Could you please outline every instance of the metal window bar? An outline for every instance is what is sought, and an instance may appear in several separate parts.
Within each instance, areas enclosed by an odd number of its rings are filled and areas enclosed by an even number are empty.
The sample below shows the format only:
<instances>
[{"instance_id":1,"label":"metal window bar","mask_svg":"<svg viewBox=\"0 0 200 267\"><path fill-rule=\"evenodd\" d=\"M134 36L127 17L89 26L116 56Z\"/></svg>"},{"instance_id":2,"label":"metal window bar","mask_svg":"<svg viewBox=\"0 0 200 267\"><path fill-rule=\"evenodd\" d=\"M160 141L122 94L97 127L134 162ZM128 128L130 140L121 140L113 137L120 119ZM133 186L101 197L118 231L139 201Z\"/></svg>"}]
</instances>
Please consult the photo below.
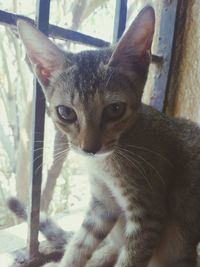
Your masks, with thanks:
<instances>
[{"instance_id":1,"label":"metal window bar","mask_svg":"<svg viewBox=\"0 0 200 267\"><path fill-rule=\"evenodd\" d=\"M174 41L174 36L177 18L180 11L179 7L182 1L177 0L169 1L164 1L162 8L159 35L159 42L158 42L156 54L160 55L160 57L157 57L158 63L159 68L155 76L153 85L153 89L150 101L150 105L154 107L158 110L162 112L164 111L165 104L165 100L167 95L168 84L170 75L170 69L172 58L172 53ZM160 64L159 62L160 59Z\"/></svg>"},{"instance_id":2,"label":"metal window bar","mask_svg":"<svg viewBox=\"0 0 200 267\"><path fill-rule=\"evenodd\" d=\"M38 252L38 240L39 226L40 204L41 193L42 173L42 168L39 167L43 165L43 145L44 135L45 113L45 99L40 85L36 79L34 79L34 86L33 109L33 115L32 122L33 120L32 130L32 161L31 159L32 164L30 174L30 191L29 196L28 229L27 248L28 254L30 258L36 256ZM49 15L50 9L50 0L37 0L36 22L37 28L42 32L48 36Z\"/></svg>"},{"instance_id":3,"label":"metal window bar","mask_svg":"<svg viewBox=\"0 0 200 267\"><path fill-rule=\"evenodd\" d=\"M122 35L125 29L126 24L127 8L127 0L118 0L120 1L116 1L115 18L114 24L113 37L113 43L117 42Z\"/></svg>"},{"instance_id":4,"label":"metal window bar","mask_svg":"<svg viewBox=\"0 0 200 267\"><path fill-rule=\"evenodd\" d=\"M109 45L109 42L104 41L104 40L87 35L79 32L67 29L62 28L51 24L49 24L49 36L55 38L62 40L68 40L96 47L104 47ZM30 23L34 25L35 21L25 16L19 15L1 10L0 11L0 24L4 24L8 26L15 27L17 19L21 19L25 20Z\"/></svg>"},{"instance_id":5,"label":"metal window bar","mask_svg":"<svg viewBox=\"0 0 200 267\"><path fill-rule=\"evenodd\" d=\"M30 258L36 255L38 251L38 241L39 219L40 202L42 173L41 168L37 168L42 164L41 142L37 142L38 140L43 141L44 129L45 101L39 84L35 80L35 88L33 119L33 132L32 149L33 165L31 169L30 180L31 183L30 188L29 221L29 225L27 245ZM159 56L155 55L152 56L153 61L159 64L159 73L155 78L153 92L151 100L151 105L163 112L165 98L168 84L174 36L176 22L178 11L178 7L182 0L174 0L172 1L164 1L161 17L161 23L159 41L157 51ZM37 12L36 17L37 27L44 33L52 37L64 40L69 40L97 47L109 46L109 43L101 39L95 38L91 36L49 24L49 20L50 0L37 0ZM127 9L127 0L116 0L115 21L113 35L113 42L116 42L120 37L125 29ZM17 19L24 19L34 24L34 21L27 17L0 10L0 24L8 25L15 28ZM167 31L165 29L165 25L169 25Z\"/></svg>"}]
</instances>

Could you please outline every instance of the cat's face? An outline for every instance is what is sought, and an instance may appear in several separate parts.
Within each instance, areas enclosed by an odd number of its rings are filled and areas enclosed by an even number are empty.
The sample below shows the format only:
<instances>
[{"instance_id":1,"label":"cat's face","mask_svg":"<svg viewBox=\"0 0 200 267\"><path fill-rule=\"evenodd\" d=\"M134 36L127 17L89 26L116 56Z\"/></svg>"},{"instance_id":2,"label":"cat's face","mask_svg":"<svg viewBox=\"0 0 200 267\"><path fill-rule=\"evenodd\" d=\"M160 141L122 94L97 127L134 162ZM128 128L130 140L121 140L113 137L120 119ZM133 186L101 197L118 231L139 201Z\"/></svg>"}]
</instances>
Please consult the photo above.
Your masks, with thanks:
<instances>
[{"instance_id":1,"label":"cat's face","mask_svg":"<svg viewBox=\"0 0 200 267\"><path fill-rule=\"evenodd\" d=\"M51 116L58 128L67 134L71 146L77 151L83 151L95 154L101 154L107 152L112 151L120 136L134 121L140 104L141 93L144 85L144 80L133 69L131 78L121 71L107 65L111 55L111 50L101 50L99 51L88 51L75 55L70 59L71 67L67 68L57 80L51 84L53 94L49 95L49 100Z\"/></svg>"},{"instance_id":2,"label":"cat's face","mask_svg":"<svg viewBox=\"0 0 200 267\"><path fill-rule=\"evenodd\" d=\"M43 35L26 23L19 21L19 28L20 35L26 47L28 56L33 64L35 73L43 88L48 103L51 116L56 126L67 135L71 147L76 151L87 154L106 155L113 151L122 133L133 124L137 116L137 112L141 103L141 98L147 74L149 62L149 51L151 44L154 28L154 13L151 7L146 7L138 16L115 49L104 49L96 51L88 51L75 54L65 53L59 49Z\"/></svg>"}]
</instances>

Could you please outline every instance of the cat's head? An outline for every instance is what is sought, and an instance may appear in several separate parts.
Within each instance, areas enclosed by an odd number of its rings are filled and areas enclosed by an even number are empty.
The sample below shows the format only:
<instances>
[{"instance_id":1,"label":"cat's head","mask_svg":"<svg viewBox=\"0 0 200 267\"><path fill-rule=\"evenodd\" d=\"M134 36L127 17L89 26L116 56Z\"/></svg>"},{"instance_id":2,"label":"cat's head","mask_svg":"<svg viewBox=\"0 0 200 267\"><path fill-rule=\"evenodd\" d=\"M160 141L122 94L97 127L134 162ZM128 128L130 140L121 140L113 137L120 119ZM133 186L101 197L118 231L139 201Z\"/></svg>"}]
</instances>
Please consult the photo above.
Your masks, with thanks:
<instances>
[{"instance_id":1,"label":"cat's head","mask_svg":"<svg viewBox=\"0 0 200 267\"><path fill-rule=\"evenodd\" d=\"M91 154L103 154L112 151L119 140L123 132L134 123L137 116L137 112L141 105L141 98L146 80L150 59L150 50L154 31L155 17L152 7L146 7L139 14L115 47L93 51L87 51L75 54L63 52L44 35L26 22L20 20L18 23L19 34L25 46L27 54L33 67L34 72L42 87L48 104L51 116L56 126L67 135L70 144L75 150Z\"/></svg>"}]
</instances>

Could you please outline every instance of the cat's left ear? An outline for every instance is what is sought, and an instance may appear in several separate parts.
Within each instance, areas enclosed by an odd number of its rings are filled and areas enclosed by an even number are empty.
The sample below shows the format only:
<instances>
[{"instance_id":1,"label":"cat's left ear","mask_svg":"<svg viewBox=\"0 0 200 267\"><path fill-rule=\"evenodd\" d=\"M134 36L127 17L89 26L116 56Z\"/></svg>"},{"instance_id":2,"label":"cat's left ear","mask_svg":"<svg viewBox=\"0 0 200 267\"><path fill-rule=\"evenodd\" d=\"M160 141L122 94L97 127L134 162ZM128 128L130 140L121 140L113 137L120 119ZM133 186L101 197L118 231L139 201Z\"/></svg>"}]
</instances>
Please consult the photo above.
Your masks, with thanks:
<instances>
[{"instance_id":1,"label":"cat's left ear","mask_svg":"<svg viewBox=\"0 0 200 267\"><path fill-rule=\"evenodd\" d=\"M56 76L62 70L66 64L66 57L63 51L60 49L43 34L31 25L23 20L17 20L18 31L21 39L24 44L27 54L33 67L33 70L39 81L44 88L48 87L50 83L52 77Z\"/></svg>"},{"instance_id":2,"label":"cat's left ear","mask_svg":"<svg viewBox=\"0 0 200 267\"><path fill-rule=\"evenodd\" d=\"M141 10L141 11L137 16L128 29L119 41L113 53L109 62L109 66L118 67L118 66L125 71L132 72L133 68L141 74L146 73L150 62L150 51L154 32L155 22L155 14L154 10L151 6L147 6Z\"/></svg>"}]
</instances>

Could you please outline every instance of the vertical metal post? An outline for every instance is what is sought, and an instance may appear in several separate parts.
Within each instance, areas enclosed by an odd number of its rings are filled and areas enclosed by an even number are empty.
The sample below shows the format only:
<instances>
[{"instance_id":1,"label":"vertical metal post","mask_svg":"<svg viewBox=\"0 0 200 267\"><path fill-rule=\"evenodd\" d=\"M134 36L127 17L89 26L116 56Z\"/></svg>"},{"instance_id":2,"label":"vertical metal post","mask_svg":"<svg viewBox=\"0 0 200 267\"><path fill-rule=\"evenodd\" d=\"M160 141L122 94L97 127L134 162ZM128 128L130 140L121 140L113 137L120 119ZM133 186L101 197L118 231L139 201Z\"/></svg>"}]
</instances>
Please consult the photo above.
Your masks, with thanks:
<instances>
[{"instance_id":1,"label":"vertical metal post","mask_svg":"<svg viewBox=\"0 0 200 267\"><path fill-rule=\"evenodd\" d=\"M32 145L32 161L30 176L30 191L28 223L28 238L27 242L28 254L30 258L34 257L38 252L38 240L39 224L40 202L41 190L42 174L43 152L44 127L45 119L45 101L43 93L39 84L35 79L34 81L34 85L33 108L33 112ZM50 0L37 0L37 8L36 21L38 29L44 33L44 34L48 35L49 14L50 6Z\"/></svg>"},{"instance_id":2,"label":"vertical metal post","mask_svg":"<svg viewBox=\"0 0 200 267\"><path fill-rule=\"evenodd\" d=\"M158 70L154 77L153 89L150 101L150 105L160 111L164 111L164 107L168 86L172 58L172 54L174 42L174 36L176 24L179 0L172 1L163 1L163 7L162 7L160 24L159 41L155 53L162 56L163 60L162 64L158 65Z\"/></svg>"},{"instance_id":3,"label":"vertical metal post","mask_svg":"<svg viewBox=\"0 0 200 267\"><path fill-rule=\"evenodd\" d=\"M116 0L115 17L114 27L113 36L113 43L116 43L122 35L125 29L126 24L127 8L127 0Z\"/></svg>"}]
</instances>

